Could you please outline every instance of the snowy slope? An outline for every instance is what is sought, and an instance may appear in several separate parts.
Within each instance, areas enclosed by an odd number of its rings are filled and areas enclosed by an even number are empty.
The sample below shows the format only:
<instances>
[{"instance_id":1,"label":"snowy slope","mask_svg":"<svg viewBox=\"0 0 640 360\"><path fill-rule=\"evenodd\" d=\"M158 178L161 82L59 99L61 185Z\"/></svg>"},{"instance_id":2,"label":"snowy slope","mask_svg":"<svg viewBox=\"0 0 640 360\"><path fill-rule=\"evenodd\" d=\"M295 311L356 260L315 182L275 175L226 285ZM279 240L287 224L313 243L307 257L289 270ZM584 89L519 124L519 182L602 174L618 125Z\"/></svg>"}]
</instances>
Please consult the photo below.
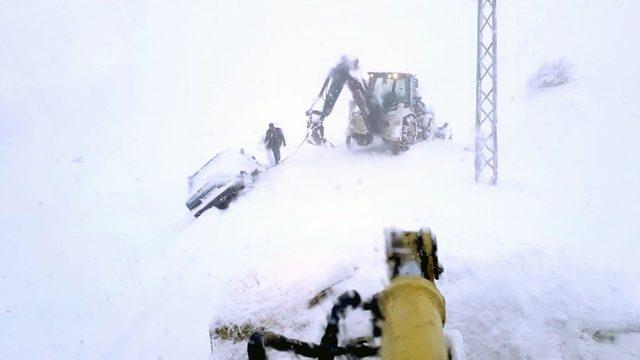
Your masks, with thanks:
<instances>
[{"instance_id":1,"label":"snowy slope","mask_svg":"<svg viewBox=\"0 0 640 360\"><path fill-rule=\"evenodd\" d=\"M631 42L640 29L634 16L640 8L635 2L621 0L605 4L588 0L500 2L500 184L494 188L473 183L473 125L475 65L475 0L384 3L367 1L266 3L190 2L185 5L112 1L82 3L70 0L57 2L34 1L0 5L0 175L0 245L0 358L209 358L209 323L255 321L289 335L317 341L325 319L324 309L304 311L304 302L321 288L346 277L337 290L355 288L367 296L384 287L382 228L431 226L438 236L445 274L439 285L447 300L449 326L462 330L470 359L512 358L633 359L640 357L640 269L637 265L640 204L640 167L634 148L640 126L638 53ZM342 146L345 128L346 96L327 121L327 134L337 148L303 147L283 165L263 175L252 190L224 212L213 210L194 222L183 205L187 177L220 149L241 146L265 160L258 141L271 120L285 129L291 153L304 134L304 112L329 69L344 51L359 56L365 70L408 70L417 73L438 120L452 123L455 140L421 144L395 158L378 145L351 151ZM560 58L574 64L571 83L534 94L527 87L527 80L544 63ZM216 343L214 359L242 358L244 344ZM616 335L614 341L597 341L597 330Z\"/></svg>"}]
</instances>

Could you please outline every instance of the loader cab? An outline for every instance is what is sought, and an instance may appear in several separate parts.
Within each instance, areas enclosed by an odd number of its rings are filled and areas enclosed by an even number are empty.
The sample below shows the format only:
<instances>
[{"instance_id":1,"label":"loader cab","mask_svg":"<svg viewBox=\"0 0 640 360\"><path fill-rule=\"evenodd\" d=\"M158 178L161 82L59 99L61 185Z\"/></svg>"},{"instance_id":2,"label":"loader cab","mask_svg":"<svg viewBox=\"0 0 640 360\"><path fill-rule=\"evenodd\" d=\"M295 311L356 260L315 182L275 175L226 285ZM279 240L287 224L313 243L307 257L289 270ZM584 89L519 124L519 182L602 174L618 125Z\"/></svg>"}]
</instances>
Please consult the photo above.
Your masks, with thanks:
<instances>
[{"instance_id":1,"label":"loader cab","mask_svg":"<svg viewBox=\"0 0 640 360\"><path fill-rule=\"evenodd\" d=\"M369 86L368 91L372 98L372 100L382 105L386 109L396 106L400 103L408 104L410 103L411 95L412 75L404 73L378 72L369 72Z\"/></svg>"}]
</instances>

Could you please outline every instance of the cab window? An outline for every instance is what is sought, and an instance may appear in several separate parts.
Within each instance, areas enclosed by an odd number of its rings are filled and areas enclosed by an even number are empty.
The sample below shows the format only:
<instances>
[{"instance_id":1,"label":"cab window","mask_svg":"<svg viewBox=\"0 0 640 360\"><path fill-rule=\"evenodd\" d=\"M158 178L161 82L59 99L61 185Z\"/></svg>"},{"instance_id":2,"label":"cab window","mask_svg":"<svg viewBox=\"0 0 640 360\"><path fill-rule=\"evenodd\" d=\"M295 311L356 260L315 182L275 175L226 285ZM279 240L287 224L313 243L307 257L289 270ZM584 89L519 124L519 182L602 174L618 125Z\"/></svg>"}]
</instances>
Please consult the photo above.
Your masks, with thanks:
<instances>
[{"instance_id":1,"label":"cab window","mask_svg":"<svg viewBox=\"0 0 640 360\"><path fill-rule=\"evenodd\" d=\"M398 102L405 102L407 98L407 81L406 77L401 79L397 79L396 82L395 92L396 98Z\"/></svg>"}]
</instances>

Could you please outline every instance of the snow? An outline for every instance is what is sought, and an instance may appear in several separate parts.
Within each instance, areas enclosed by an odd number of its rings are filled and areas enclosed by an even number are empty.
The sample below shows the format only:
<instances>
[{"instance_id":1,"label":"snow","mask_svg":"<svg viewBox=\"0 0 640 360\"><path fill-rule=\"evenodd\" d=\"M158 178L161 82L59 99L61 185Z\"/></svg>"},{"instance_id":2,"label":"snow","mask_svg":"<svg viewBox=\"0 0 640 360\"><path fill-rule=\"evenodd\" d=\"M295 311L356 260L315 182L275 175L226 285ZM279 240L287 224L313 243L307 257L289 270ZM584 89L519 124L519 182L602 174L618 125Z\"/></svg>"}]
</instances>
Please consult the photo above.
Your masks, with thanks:
<instances>
[{"instance_id":1,"label":"snow","mask_svg":"<svg viewBox=\"0 0 640 360\"><path fill-rule=\"evenodd\" d=\"M66 0L1 3L0 13L0 195L0 358L95 358L244 359L244 344L218 341L211 356L209 333L210 324L254 322L289 336L318 342L330 301L308 311L305 303L317 292L338 281L333 296L351 288L368 297L385 286L383 229L388 226L411 228L429 226L438 235L440 259L446 269L439 286L447 301L448 327L462 332L468 359L635 359L640 357L640 268L637 264L640 206L640 163L634 150L640 129L638 53L632 41L640 26L634 17L640 6L631 0L606 3L588 0L499 2L499 113L500 179L497 187L473 182L473 142L475 94L475 0L380 2L376 1L282 2L189 2L185 4L108 1L84 3ZM326 124L326 135L336 148L296 147L304 135L304 113L331 68L344 52L357 55L364 71L410 71L418 75L425 100L433 107L438 122L450 122L454 140L423 143L394 158L379 141L366 148L347 149L344 143L348 97L343 95ZM224 148L242 148L267 163L261 140L269 121L283 128L289 142L282 156L294 153L286 162L261 175L252 190L233 202L227 211L212 209L194 221L185 207L187 177ZM563 58L573 65L570 83L531 93L526 83L543 65ZM355 313L347 335L366 334L365 314Z\"/></svg>"}]
</instances>

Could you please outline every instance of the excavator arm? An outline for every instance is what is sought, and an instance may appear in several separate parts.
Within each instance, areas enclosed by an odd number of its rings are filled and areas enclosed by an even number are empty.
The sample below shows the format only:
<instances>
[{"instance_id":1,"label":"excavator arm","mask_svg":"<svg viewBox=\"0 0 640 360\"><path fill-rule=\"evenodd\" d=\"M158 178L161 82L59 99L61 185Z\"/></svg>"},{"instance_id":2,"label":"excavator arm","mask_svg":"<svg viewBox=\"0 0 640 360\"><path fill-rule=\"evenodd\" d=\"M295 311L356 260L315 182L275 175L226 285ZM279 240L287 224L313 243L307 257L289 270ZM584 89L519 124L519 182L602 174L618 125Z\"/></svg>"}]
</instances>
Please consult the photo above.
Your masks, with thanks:
<instances>
[{"instance_id":1,"label":"excavator arm","mask_svg":"<svg viewBox=\"0 0 640 360\"><path fill-rule=\"evenodd\" d=\"M368 103L367 92L367 85L365 79L360 76L359 65L358 60L343 56L338 64L332 68L323 85L317 97L312 104L306 114L308 118L307 123L308 132L307 141L313 144L320 145L326 142L323 125L324 119L330 115L345 84L346 84L352 93L355 104L366 119L370 114L370 107Z\"/></svg>"}]
</instances>

